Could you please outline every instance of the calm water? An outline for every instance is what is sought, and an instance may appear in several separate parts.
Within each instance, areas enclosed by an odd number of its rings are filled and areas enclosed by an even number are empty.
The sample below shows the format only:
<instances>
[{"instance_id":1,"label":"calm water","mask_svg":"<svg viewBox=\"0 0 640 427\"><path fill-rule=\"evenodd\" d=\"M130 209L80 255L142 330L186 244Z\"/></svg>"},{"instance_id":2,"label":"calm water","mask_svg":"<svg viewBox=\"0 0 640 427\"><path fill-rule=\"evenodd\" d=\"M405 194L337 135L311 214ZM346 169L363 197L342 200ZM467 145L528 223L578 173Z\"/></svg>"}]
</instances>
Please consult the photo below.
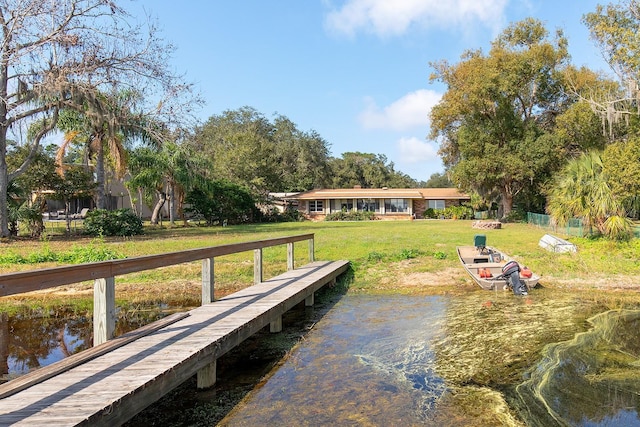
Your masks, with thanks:
<instances>
[{"instance_id":1,"label":"calm water","mask_svg":"<svg viewBox=\"0 0 640 427\"><path fill-rule=\"evenodd\" d=\"M311 317L313 327L279 365L271 370L264 364L252 375L248 366L257 359L255 353L241 362L242 380L236 370L221 362L218 385L211 391L191 391L169 396L174 405L170 408L152 407L146 411L154 417L133 419L133 425L211 425L211 412L218 411L222 392L242 384L244 398L220 423L225 426L299 426L306 425L379 426L395 425L476 426L512 425L517 426L640 426L640 310L605 311L592 301L585 301L577 293L537 290L525 299L507 293L477 292L455 297L345 295L317 320L304 309L291 315L308 329ZM81 316L62 315L36 318L0 318L0 363L5 378L16 376L89 346L91 320ZM123 318L119 323L120 333L162 317L160 309Z\"/></svg>"},{"instance_id":2,"label":"calm water","mask_svg":"<svg viewBox=\"0 0 640 427\"><path fill-rule=\"evenodd\" d=\"M445 390L444 382L435 372L435 357L431 342L440 335L445 308L444 299L429 297L383 297L359 296L343 298L322 320L294 352L284 365L277 369L263 386L251 394L240 407L221 424L231 426L284 425L411 425L425 424Z\"/></svg>"}]
</instances>

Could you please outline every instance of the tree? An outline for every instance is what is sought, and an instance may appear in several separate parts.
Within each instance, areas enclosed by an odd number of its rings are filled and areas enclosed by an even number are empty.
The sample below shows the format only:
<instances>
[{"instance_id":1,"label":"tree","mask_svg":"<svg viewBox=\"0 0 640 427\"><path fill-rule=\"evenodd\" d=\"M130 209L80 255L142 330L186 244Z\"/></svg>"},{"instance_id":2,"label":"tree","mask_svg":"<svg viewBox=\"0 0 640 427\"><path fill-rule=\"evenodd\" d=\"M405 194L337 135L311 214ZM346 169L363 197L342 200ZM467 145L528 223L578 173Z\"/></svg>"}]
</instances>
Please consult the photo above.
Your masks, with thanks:
<instances>
[{"instance_id":1,"label":"tree","mask_svg":"<svg viewBox=\"0 0 640 427\"><path fill-rule=\"evenodd\" d=\"M194 136L194 144L200 152L208 158L213 166L211 174L215 174L216 179L224 179L249 188L255 195L265 195L274 188L278 180L276 170L276 163L274 158L275 148L273 137L274 128L268 119L251 107L244 107L237 110L228 110L217 116L213 116L202 126L197 129Z\"/></svg>"},{"instance_id":2,"label":"tree","mask_svg":"<svg viewBox=\"0 0 640 427\"><path fill-rule=\"evenodd\" d=\"M640 40L637 36L637 30L640 25L640 4L635 0L624 0L614 4L610 4L606 6L597 5L596 11L585 15L583 21L590 31L591 38L600 49L605 59L620 82L614 90L600 91L595 96L590 93L585 94L576 91L592 108L607 126L610 138L615 135L614 129L616 124L627 121L630 117L638 114L638 100L640 100L640 58L637 53L640 49Z\"/></svg>"},{"instance_id":3,"label":"tree","mask_svg":"<svg viewBox=\"0 0 640 427\"><path fill-rule=\"evenodd\" d=\"M3 34L3 41L0 47L0 138L0 237L8 236L7 209L7 189L9 182L27 170L34 157L30 155L16 170L9 170L6 162L8 130L19 136L35 121L42 120L39 131L34 137L22 142L35 154L42 138L56 128L59 111L64 108L82 109L86 112L103 112L98 97L100 93L116 93L130 88L146 95L135 108L148 116L159 117L167 123L173 123L176 117L187 117L190 111L180 109L200 104L185 102L184 98L190 91L190 87L181 83L180 78L170 71L168 56L173 50L159 39L153 26L134 25L130 22L128 13L117 5L116 1L94 0L35 0L28 2L13 0L0 0L0 24Z\"/></svg>"},{"instance_id":4,"label":"tree","mask_svg":"<svg viewBox=\"0 0 640 427\"><path fill-rule=\"evenodd\" d=\"M56 156L59 168L63 168L64 158L69 146L74 143L80 143L84 149L85 154L83 158L85 167L88 171L90 160L95 160L96 192L96 209L106 209L105 192L107 165L107 157L111 160L110 165L115 174L115 178L122 179L125 173L127 164L126 143L130 143L134 140L141 140L148 141L156 135L150 135L149 130L142 125L145 119L141 115L133 114L130 108L138 97L137 93L129 91L113 96L98 94L96 101L100 106L99 111L94 111L87 106L77 106L73 109L66 109L61 112L57 127L64 132L64 140L60 147Z\"/></svg>"},{"instance_id":5,"label":"tree","mask_svg":"<svg viewBox=\"0 0 640 427\"><path fill-rule=\"evenodd\" d=\"M308 190L326 187L330 181L330 173L328 164L329 156L329 144L315 131L306 132L300 131L294 123L283 115L277 115L274 121L273 137L275 144L275 171L278 179L271 191L291 192Z\"/></svg>"},{"instance_id":6,"label":"tree","mask_svg":"<svg viewBox=\"0 0 640 427\"><path fill-rule=\"evenodd\" d=\"M185 201L191 205L190 211L202 216L209 226L217 224L223 225L227 223L236 224L252 221L256 212L256 204L250 192L245 188L229 181L225 180L205 180L200 185L196 186L189 191L186 197Z\"/></svg>"},{"instance_id":7,"label":"tree","mask_svg":"<svg viewBox=\"0 0 640 427\"><path fill-rule=\"evenodd\" d=\"M588 227L595 227L600 234L607 235L629 235L630 224L626 219L621 205L614 195L609 185L601 157L600 152L592 151L576 159L570 161L557 176L549 192L547 211L560 226L567 223L569 219L576 217L581 218ZM613 224L621 224L622 230L612 229Z\"/></svg>"},{"instance_id":8,"label":"tree","mask_svg":"<svg viewBox=\"0 0 640 427\"><path fill-rule=\"evenodd\" d=\"M55 192L50 198L62 200L65 206L66 232L71 233L71 223L70 200L73 198L80 198L90 196L95 187L92 178L92 174L82 167L78 165L72 165L60 171L56 178L51 181L50 188Z\"/></svg>"},{"instance_id":9,"label":"tree","mask_svg":"<svg viewBox=\"0 0 640 427\"><path fill-rule=\"evenodd\" d=\"M355 186L359 186L363 188L380 188L384 187L399 188L408 188L416 186L416 181L401 172L395 171L393 162L388 162L386 156L379 154L355 152L347 152L342 154L341 158L331 158L330 165L333 177L332 188L351 188Z\"/></svg>"},{"instance_id":10,"label":"tree","mask_svg":"<svg viewBox=\"0 0 640 427\"><path fill-rule=\"evenodd\" d=\"M248 188L257 199L263 199L268 192L291 191L301 191L326 186L329 182L328 151L329 144L315 131L305 132L298 129L295 123L283 115L276 115L273 123L253 108L245 106L237 110L228 110L219 115L210 117L207 122L196 130L192 143L198 152L207 158L212 166L210 174L218 179L222 178Z\"/></svg>"},{"instance_id":11,"label":"tree","mask_svg":"<svg viewBox=\"0 0 640 427\"><path fill-rule=\"evenodd\" d=\"M139 146L130 152L129 163L129 179L126 183L129 192L137 193L139 201L153 207L151 218L151 224L158 224L161 211L165 203L169 202L169 222L173 226L179 212L181 213L185 195L193 186L201 184L206 178L212 165L186 141L175 142L171 139L178 139L176 135L166 135L166 142L159 146Z\"/></svg>"},{"instance_id":12,"label":"tree","mask_svg":"<svg viewBox=\"0 0 640 427\"><path fill-rule=\"evenodd\" d=\"M607 145L602 155L602 161L607 173L607 177L608 183L613 193L619 198L627 213L638 218L640 213L640 137L636 136L624 141L620 141Z\"/></svg>"},{"instance_id":13,"label":"tree","mask_svg":"<svg viewBox=\"0 0 640 427\"><path fill-rule=\"evenodd\" d=\"M567 60L566 40L560 31L553 41L548 40L548 32L538 20L527 19L509 26L494 42L487 56L480 51L467 52L458 65L451 65L444 61L432 64L435 71L431 78L445 83L448 87L440 102L431 111L431 137L440 139L440 154L454 181L459 187L468 192L476 191L483 196L496 192L500 194L505 217L512 210L514 198L517 194L549 176L551 168L562 151L557 139L542 136L553 129L554 117L561 113L567 100L563 97L561 71Z\"/></svg>"},{"instance_id":14,"label":"tree","mask_svg":"<svg viewBox=\"0 0 640 427\"><path fill-rule=\"evenodd\" d=\"M42 215L46 203L43 193L53 188L60 178L56 172L54 156L56 146L39 147L36 153L31 153L26 147L18 145L14 141L9 141L7 153L7 164L9 168L18 168L29 155L33 156L30 168L30 173L19 175L10 182L7 195L9 227L11 235L17 235L19 220L26 224L30 231L32 237L39 237L44 230Z\"/></svg>"},{"instance_id":15,"label":"tree","mask_svg":"<svg viewBox=\"0 0 640 427\"><path fill-rule=\"evenodd\" d=\"M430 176L429 180L425 183L424 188L448 188L453 187L453 184L448 177L447 173L435 173Z\"/></svg>"}]
</instances>

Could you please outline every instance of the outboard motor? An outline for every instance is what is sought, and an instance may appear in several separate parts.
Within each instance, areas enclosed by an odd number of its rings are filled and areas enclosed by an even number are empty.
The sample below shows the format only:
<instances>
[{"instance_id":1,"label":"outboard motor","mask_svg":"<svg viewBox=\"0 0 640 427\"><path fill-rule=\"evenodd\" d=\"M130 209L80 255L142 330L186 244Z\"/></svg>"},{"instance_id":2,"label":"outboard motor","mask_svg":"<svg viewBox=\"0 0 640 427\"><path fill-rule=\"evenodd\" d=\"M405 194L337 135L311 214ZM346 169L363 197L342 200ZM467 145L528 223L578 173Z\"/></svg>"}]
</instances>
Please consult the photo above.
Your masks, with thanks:
<instances>
[{"instance_id":1,"label":"outboard motor","mask_svg":"<svg viewBox=\"0 0 640 427\"><path fill-rule=\"evenodd\" d=\"M512 289L515 295L527 295L527 291L526 286L524 282L520 280L520 268L519 264L515 261L509 261L503 266L502 270L502 274L505 278Z\"/></svg>"}]
</instances>

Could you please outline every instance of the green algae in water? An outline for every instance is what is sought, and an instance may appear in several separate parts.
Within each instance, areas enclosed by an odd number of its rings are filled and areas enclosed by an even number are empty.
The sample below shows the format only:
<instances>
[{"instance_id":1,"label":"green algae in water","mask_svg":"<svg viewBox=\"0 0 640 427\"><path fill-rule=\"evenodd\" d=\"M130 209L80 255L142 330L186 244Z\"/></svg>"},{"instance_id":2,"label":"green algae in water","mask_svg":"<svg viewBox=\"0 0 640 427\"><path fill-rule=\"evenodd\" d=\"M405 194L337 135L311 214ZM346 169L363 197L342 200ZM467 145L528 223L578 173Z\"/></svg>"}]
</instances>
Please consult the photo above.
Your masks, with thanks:
<instances>
[{"instance_id":1,"label":"green algae in water","mask_svg":"<svg viewBox=\"0 0 640 427\"><path fill-rule=\"evenodd\" d=\"M511 408L509 392L522 381L526 371L535 365L545 344L570 339L583 319L586 305L572 294L557 294L537 290L527 297L516 297L508 292L478 292L448 300L442 338L434 342L437 374L445 380L449 391L443 398L434 415L434 422L438 425L465 425L488 426L495 425L516 426L525 425L520 414Z\"/></svg>"},{"instance_id":2,"label":"green algae in water","mask_svg":"<svg viewBox=\"0 0 640 427\"><path fill-rule=\"evenodd\" d=\"M532 426L546 426L552 424L567 426L580 425L596 426L601 425L640 425L639 411L640 403L640 310L611 310L588 319L592 326L590 330L576 335L573 339L547 346L543 352L543 358L530 373L530 378L516 388L516 400L513 404L519 407Z\"/></svg>"}]
</instances>

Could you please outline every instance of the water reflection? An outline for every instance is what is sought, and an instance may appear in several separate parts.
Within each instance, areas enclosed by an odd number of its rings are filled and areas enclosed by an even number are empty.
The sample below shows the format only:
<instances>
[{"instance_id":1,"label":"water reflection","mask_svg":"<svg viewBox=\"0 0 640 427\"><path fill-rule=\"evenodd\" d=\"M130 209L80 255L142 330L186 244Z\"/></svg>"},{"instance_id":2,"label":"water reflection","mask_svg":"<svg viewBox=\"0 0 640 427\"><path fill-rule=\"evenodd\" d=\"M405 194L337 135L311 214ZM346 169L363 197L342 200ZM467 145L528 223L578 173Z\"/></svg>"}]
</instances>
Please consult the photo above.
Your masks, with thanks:
<instances>
[{"instance_id":1,"label":"water reflection","mask_svg":"<svg viewBox=\"0 0 640 427\"><path fill-rule=\"evenodd\" d=\"M221 425L233 426L256 425L393 425L422 425L428 422L429 415L445 391L444 382L434 372L434 354L431 344L440 333L445 310L445 300L439 297L419 297L395 296L382 298L373 296L345 296L322 320L320 326L310 332L303 344L295 350L285 364L275 371L262 387L254 391Z\"/></svg>"},{"instance_id":2,"label":"water reflection","mask_svg":"<svg viewBox=\"0 0 640 427\"><path fill-rule=\"evenodd\" d=\"M51 364L73 354L91 347L92 343L92 313L77 313L70 309L61 308L54 313L35 313L27 311L10 316L5 313L0 313L0 384L33 370ZM116 336L139 327L165 316L167 314L158 308L149 310L119 310L119 317L116 323Z\"/></svg>"}]
</instances>

